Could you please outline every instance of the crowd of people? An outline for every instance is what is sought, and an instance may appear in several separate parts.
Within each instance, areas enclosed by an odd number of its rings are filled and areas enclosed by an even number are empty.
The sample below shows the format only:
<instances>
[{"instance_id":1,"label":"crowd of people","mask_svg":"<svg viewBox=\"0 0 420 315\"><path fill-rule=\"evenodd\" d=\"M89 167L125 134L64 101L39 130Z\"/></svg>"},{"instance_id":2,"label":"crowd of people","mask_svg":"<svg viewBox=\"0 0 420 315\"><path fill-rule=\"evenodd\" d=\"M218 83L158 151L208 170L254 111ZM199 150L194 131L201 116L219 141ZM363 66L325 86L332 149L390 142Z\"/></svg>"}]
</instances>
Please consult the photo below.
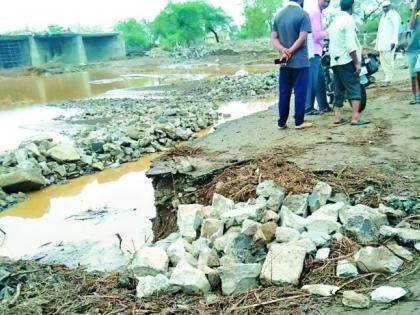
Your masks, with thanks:
<instances>
[{"instance_id":1,"label":"crowd of people","mask_svg":"<svg viewBox=\"0 0 420 315\"><path fill-rule=\"evenodd\" d=\"M362 97L362 90L360 81L362 53L362 47L359 41L357 25L353 16L355 5L355 0L340 0L340 11L327 29L323 19L323 11L330 5L330 0L315 0L315 5L311 7L306 5L303 0L289 0L288 4L278 12L274 20L271 38L272 44L281 54L277 61L280 65L279 84L279 110L278 129L287 128L291 97L293 90L295 95L295 129L304 129L312 127L312 123L305 122L305 115L316 115L332 111L327 100L323 68L321 64L325 38L329 38L329 51L331 67L333 74L334 100L333 104L334 116L334 124L343 124L348 122L342 116L342 108L347 99L351 103L352 110L351 125L359 126L369 124L369 121L361 117L360 109ZM392 1L384 0L382 4L382 12L379 24L375 48L379 53L381 65L385 76L382 85L387 87L392 82L395 64L395 53L400 43L401 23L401 18L398 12L392 8ZM406 53L412 86L413 97L409 104L420 104L420 0L414 3L411 13L411 17L408 29L404 31L404 38L408 41ZM314 108L315 98L318 104L318 109Z\"/></svg>"}]
</instances>

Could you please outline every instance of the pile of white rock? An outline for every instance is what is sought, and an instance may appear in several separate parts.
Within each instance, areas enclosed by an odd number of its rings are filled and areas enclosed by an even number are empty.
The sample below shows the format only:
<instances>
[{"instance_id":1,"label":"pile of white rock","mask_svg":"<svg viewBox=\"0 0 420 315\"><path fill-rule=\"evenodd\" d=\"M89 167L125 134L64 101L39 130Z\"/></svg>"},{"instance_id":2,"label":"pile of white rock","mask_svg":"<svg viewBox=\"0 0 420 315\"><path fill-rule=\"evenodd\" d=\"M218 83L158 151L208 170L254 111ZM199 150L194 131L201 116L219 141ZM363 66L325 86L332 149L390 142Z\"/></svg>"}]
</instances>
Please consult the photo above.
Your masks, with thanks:
<instances>
[{"instance_id":1,"label":"pile of white rock","mask_svg":"<svg viewBox=\"0 0 420 315\"><path fill-rule=\"evenodd\" d=\"M328 203L332 200L332 189L327 183L319 182L311 194L305 194L285 196L285 189L279 187L272 181L264 181L257 188L258 198L236 204L231 200L215 193L211 207L196 204L179 206L177 219L178 231L166 238L138 251L132 264L132 270L138 278L137 294L139 299L164 292L181 290L185 292L205 294L216 293L228 295L245 291L259 285L300 285L302 289L312 294L326 296L334 295L341 288L331 285L308 283L302 284L301 279L306 257L310 254L318 260L328 260L330 255L330 246L333 240L341 240L345 235L350 235L362 245L353 257L337 261L332 260L336 265L337 278L355 277L362 273L377 273L393 274L399 271L405 261L413 260L413 253L398 244L415 245L417 249L420 241L420 230L413 229L406 225L402 227L390 227L388 221L388 216L402 218L405 214L400 211L382 205L377 209L362 205L351 206L343 202ZM385 287L372 293L372 300L381 302L394 300L406 295L405 291ZM343 304L353 307L369 307L370 299L355 292L349 291L343 294ZM381 246L364 246L363 244L382 241L383 237L396 239Z\"/></svg>"}]
</instances>

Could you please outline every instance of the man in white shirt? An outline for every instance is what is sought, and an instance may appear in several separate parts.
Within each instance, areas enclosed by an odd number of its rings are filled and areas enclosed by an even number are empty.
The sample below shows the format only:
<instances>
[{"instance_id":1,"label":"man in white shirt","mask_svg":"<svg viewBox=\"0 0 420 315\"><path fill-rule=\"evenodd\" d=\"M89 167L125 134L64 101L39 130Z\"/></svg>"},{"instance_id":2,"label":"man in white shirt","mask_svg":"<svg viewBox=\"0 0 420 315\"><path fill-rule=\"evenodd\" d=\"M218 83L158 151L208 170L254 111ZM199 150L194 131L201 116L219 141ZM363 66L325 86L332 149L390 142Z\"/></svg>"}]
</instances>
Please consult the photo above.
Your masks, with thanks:
<instances>
[{"instance_id":1,"label":"man in white shirt","mask_svg":"<svg viewBox=\"0 0 420 315\"><path fill-rule=\"evenodd\" d=\"M393 78L394 71L394 67L395 51L398 45L399 41L399 33L401 21L401 17L396 11L391 8L391 1L385 0L382 4L383 12L379 24L376 43L376 49L380 54L380 60L382 68L385 74L385 85L389 85Z\"/></svg>"},{"instance_id":2,"label":"man in white shirt","mask_svg":"<svg viewBox=\"0 0 420 315\"><path fill-rule=\"evenodd\" d=\"M361 67L360 63L362 50L357 35L357 28L354 20L352 16L354 9L354 0L341 0L340 3L341 12L335 18L331 24L328 31L330 40L330 48L331 64L334 74L334 92L335 98L334 102L335 112L335 119L334 124L341 124L346 122L342 117L342 109L345 98L350 101L352 108L352 112L351 125L364 125L369 123L369 121L362 119L359 112L361 101L361 86L359 78Z\"/></svg>"}]
</instances>

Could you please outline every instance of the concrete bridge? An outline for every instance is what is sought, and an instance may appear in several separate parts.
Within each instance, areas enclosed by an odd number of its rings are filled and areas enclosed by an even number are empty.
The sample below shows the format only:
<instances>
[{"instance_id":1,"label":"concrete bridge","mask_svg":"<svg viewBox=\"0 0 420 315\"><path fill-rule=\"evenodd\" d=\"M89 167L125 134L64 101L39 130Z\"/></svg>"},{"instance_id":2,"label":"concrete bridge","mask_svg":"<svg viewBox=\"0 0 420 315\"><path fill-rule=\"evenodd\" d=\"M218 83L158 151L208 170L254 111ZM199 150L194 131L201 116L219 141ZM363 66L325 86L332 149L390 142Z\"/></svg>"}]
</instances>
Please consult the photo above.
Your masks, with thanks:
<instances>
[{"instance_id":1,"label":"concrete bridge","mask_svg":"<svg viewBox=\"0 0 420 315\"><path fill-rule=\"evenodd\" d=\"M79 65L94 62L125 58L126 53L123 37L120 33L106 33L88 34L66 33L59 33L61 34L35 35L0 36L0 68L8 68L28 66L39 66L47 63L51 61L58 61L64 64Z\"/></svg>"}]
</instances>

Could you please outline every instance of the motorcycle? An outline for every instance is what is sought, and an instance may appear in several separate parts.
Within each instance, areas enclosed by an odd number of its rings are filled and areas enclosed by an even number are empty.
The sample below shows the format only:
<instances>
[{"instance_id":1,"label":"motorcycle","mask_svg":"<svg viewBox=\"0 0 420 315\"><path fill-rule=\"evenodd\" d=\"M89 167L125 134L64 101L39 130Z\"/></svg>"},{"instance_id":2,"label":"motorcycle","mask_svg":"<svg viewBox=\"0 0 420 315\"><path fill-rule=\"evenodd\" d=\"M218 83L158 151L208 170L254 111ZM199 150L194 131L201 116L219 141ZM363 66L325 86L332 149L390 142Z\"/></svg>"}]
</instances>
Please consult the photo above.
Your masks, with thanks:
<instances>
[{"instance_id":1,"label":"motorcycle","mask_svg":"<svg viewBox=\"0 0 420 315\"><path fill-rule=\"evenodd\" d=\"M369 53L362 57L361 66L360 80L362 96L360 108L359 112L361 112L366 108L367 102L366 88L372 84L373 84L377 81L373 75L379 70L379 62L378 58L375 54ZM330 105L334 103L335 96L334 92L333 71L331 67L331 57L329 53L329 40L327 39L324 46L322 58L322 66L324 71L326 86L326 90L328 101Z\"/></svg>"}]
</instances>

